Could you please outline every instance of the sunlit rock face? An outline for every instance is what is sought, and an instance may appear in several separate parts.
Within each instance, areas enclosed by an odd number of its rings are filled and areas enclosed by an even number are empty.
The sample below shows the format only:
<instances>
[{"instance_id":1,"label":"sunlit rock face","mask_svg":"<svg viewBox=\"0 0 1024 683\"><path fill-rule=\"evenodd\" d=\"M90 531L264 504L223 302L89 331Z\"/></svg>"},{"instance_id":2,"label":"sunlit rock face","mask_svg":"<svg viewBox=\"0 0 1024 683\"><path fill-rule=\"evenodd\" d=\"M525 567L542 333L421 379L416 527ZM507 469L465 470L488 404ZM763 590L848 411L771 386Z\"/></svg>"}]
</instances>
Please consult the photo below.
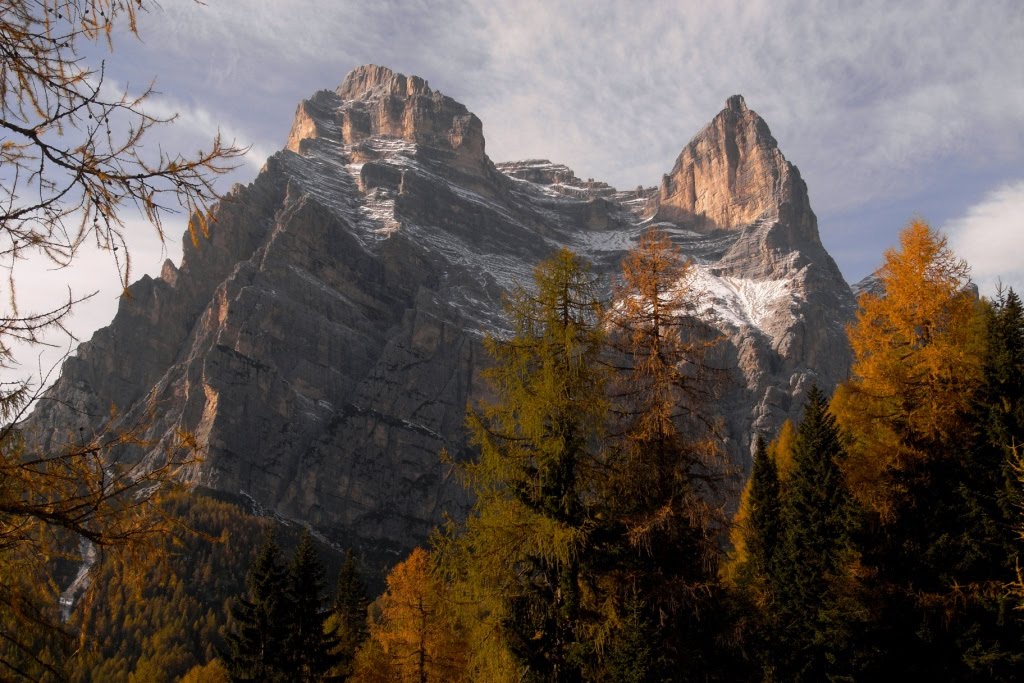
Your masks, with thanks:
<instances>
[{"instance_id":1,"label":"sunlit rock face","mask_svg":"<svg viewBox=\"0 0 1024 683\"><path fill-rule=\"evenodd\" d=\"M148 433L153 445L130 456L154 458L178 430L191 431L203 445L203 460L184 475L189 481L249 499L258 509L310 525L335 543L358 546L386 562L424 540L444 514L464 515L469 499L439 453L444 449L457 458L469 454L463 422L467 403L482 394L483 335L505 333L501 293L530 280L533 266L563 244L587 257L598 271L610 275L641 234L653 226L666 232L695 263L703 321L728 339L714 358L729 375L712 407L724 417L723 444L740 465L748 465L752 436L773 433L786 417L796 417L812 382L828 389L845 376L850 360L843 327L852 315L854 298L819 240L804 181L779 150L765 123L737 96L688 144L660 186L621 192L603 182L581 181L565 166L539 159L493 165L486 155L481 120L422 80L372 65L352 71L338 89L319 92L299 105L285 148L270 158L253 184L233 189L219 205L211 237L196 248L186 239L183 261L132 285L113 322L81 346L26 426L53 442L103 423L115 404L123 421L137 420L153 407Z\"/></svg>"}]
</instances>

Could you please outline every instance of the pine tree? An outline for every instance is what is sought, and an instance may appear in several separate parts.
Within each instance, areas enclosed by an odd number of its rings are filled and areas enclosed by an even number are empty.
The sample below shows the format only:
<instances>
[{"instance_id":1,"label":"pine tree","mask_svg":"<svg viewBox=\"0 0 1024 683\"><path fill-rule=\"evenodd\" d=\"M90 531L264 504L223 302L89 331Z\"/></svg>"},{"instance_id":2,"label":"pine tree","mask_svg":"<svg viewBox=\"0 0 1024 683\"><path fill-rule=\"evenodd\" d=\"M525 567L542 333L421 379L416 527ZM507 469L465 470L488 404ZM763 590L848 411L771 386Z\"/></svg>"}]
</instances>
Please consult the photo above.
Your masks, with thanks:
<instances>
[{"instance_id":1,"label":"pine tree","mask_svg":"<svg viewBox=\"0 0 1024 683\"><path fill-rule=\"evenodd\" d=\"M780 628L777 649L777 671L783 680L824 680L829 677L851 674L851 624L860 617L849 573L856 558L852 536L855 521L853 505L840 468L844 452L835 418L829 413L825 396L814 386L809 393L795 443L793 469L787 482L782 507L782 524L784 531L781 547L773 555L775 604Z\"/></svg>"},{"instance_id":2,"label":"pine tree","mask_svg":"<svg viewBox=\"0 0 1024 683\"><path fill-rule=\"evenodd\" d=\"M324 570L311 535L307 529L302 535L288 571L288 591L291 614L288 623L287 648L291 680L308 683L324 680L327 672L341 660L341 656L332 652L341 641L336 633L324 628L330 614L330 609L324 598L325 579Z\"/></svg>"},{"instance_id":3,"label":"pine tree","mask_svg":"<svg viewBox=\"0 0 1024 683\"><path fill-rule=\"evenodd\" d=\"M359 573L353 553L349 550L339 574L333 606L333 613L325 626L329 629L333 629L340 641L333 652L340 658L335 670L342 679L351 672L353 661L358 648L365 642L369 634L368 617L367 609L370 603L365 585Z\"/></svg>"},{"instance_id":4,"label":"pine tree","mask_svg":"<svg viewBox=\"0 0 1024 683\"><path fill-rule=\"evenodd\" d=\"M288 573L283 564L280 551L272 535L268 535L247 577L247 596L239 598L231 609L231 630L226 638L230 649L225 658L233 681L289 681L289 662L287 642L292 611L288 596Z\"/></svg>"}]
</instances>

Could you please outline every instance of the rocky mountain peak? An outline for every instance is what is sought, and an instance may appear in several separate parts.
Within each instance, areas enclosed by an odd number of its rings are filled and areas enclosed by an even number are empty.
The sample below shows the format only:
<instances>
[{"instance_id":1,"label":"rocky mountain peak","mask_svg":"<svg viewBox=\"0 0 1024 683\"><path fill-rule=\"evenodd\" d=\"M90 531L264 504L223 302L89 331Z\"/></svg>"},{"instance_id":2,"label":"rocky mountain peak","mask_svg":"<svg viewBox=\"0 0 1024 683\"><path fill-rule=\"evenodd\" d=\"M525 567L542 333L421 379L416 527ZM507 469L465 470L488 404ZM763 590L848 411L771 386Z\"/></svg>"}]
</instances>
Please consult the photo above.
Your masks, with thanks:
<instances>
[{"instance_id":1,"label":"rocky mountain peak","mask_svg":"<svg viewBox=\"0 0 1024 683\"><path fill-rule=\"evenodd\" d=\"M806 186L796 168L785 159L764 120L754 111L748 108L742 95L734 95L727 100L725 107L681 152L671 172L663 177L658 198L658 219L683 223L701 231L736 230L759 221L783 221L792 227L789 248L800 242L819 242L815 217L810 208Z\"/></svg>"},{"instance_id":2,"label":"rocky mountain peak","mask_svg":"<svg viewBox=\"0 0 1024 683\"><path fill-rule=\"evenodd\" d=\"M325 138L337 146L357 146L360 142L371 139L396 139L426 148L423 153L437 157L446 164L472 175L484 175L488 169L481 121L462 104L430 88L426 80L415 76L407 76L377 65L365 65L352 70L335 91L321 91L298 106L286 147L293 152L305 154L304 143L309 140Z\"/></svg>"},{"instance_id":3,"label":"rocky mountain peak","mask_svg":"<svg viewBox=\"0 0 1024 683\"><path fill-rule=\"evenodd\" d=\"M365 99L375 99L383 96L400 97L413 97L418 96L431 97L439 94L431 89L425 80L417 76L407 76L393 71L386 67L375 65L363 65L348 73L336 92L342 98L348 100Z\"/></svg>"},{"instance_id":4,"label":"rocky mountain peak","mask_svg":"<svg viewBox=\"0 0 1024 683\"><path fill-rule=\"evenodd\" d=\"M183 475L188 482L241 498L282 518L298 520L330 540L374 553L381 568L423 541L446 513L459 518L470 502L438 452L467 457L465 406L486 393L480 374L489 362L481 340L484 332L504 333L503 293L529 280L534 264L566 245L594 264L596 274L611 275L642 234L653 227L667 234L694 263L692 286L701 296L699 322L722 333L718 359L729 374L713 407L723 418L722 446L741 464L748 465L752 434L774 432L786 417L797 417L808 385L833 386L848 372L849 350L842 326L853 314L852 293L820 243L802 179L781 153L765 122L736 95L686 147L660 187L621 191L542 158L494 165L485 156L481 121L460 103L430 88L425 80L371 65L354 69L338 89L319 91L299 105L286 150L271 156L253 184L235 188L216 210L216 223L201 247L186 239L183 260L133 284L112 323L81 345L25 427L42 439L105 425L113 403L124 426L147 420L146 448L134 447L124 458L161 458L166 436L187 430L203 445L203 460Z\"/></svg>"},{"instance_id":5,"label":"rocky mountain peak","mask_svg":"<svg viewBox=\"0 0 1024 683\"><path fill-rule=\"evenodd\" d=\"M726 103L726 109L729 110L740 113L747 112L748 110L743 95L737 94L729 98Z\"/></svg>"}]
</instances>

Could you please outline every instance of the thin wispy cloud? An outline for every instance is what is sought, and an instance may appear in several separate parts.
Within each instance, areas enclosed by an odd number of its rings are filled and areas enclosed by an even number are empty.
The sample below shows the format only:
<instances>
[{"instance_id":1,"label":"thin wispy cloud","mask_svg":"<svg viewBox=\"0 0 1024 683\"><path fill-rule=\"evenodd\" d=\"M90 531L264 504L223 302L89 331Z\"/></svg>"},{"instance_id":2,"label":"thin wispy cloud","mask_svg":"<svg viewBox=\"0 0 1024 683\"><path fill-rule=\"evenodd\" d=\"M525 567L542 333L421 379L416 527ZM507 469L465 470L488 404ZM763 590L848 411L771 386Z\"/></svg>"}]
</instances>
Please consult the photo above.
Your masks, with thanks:
<instances>
[{"instance_id":1,"label":"thin wispy cloud","mask_svg":"<svg viewBox=\"0 0 1024 683\"><path fill-rule=\"evenodd\" d=\"M262 0L200 3L169 0L140 21L141 40L119 35L113 56L98 48L89 59L107 59L107 76L132 90L156 80L157 94L147 106L160 115L179 114L177 122L153 137L165 150L189 152L208 144L215 130L251 149L242 166L223 183L250 181L267 156L284 145L297 103L317 90L336 87L350 68L372 62L426 78L432 86L463 102L483 120L488 152L495 161L542 156L571 165L580 176L605 180L623 188L658 183L689 139L737 92L767 120L782 149L807 180L824 241L849 279L855 280L874 269L906 220L916 213L941 225L955 217L979 216L962 225L980 226L985 216L1007 226L1012 214L1000 210L1024 159L1024 77L1018 48L1024 31L1024 4L1018 0L869 2L773 0L723 0L719 2L550 3L537 0L467 1L386 0L370 3ZM978 274L989 271L992 255L966 253ZM961 248L978 237L980 228L955 228ZM137 271L157 272L160 259L136 258Z\"/></svg>"}]
</instances>

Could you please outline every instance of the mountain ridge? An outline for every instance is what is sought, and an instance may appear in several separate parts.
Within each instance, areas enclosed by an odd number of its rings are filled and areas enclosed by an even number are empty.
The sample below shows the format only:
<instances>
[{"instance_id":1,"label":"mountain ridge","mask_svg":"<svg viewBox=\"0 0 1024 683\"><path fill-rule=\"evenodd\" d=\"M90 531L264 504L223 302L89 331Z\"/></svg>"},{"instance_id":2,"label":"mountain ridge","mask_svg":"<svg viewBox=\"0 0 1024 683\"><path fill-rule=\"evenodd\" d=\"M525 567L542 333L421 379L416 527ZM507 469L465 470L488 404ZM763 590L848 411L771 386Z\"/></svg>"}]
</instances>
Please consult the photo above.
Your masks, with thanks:
<instances>
[{"instance_id":1,"label":"mountain ridge","mask_svg":"<svg viewBox=\"0 0 1024 683\"><path fill-rule=\"evenodd\" d=\"M736 95L685 148L659 186L622 192L600 181L582 181L566 166L539 160L493 163L486 155L482 122L462 105L429 87L427 81L368 64L351 72L336 90L323 90L299 104L285 147L269 159L253 184L236 187L221 200L209 241L198 248L186 240L182 262L132 284L113 321L80 346L26 424L49 446L78 429L97 429L116 403L124 421L139 420L158 406L147 435L157 447L124 456L155 459L159 444L178 429L192 432L205 445L204 460L184 475L192 483L246 496L274 513L312 525L330 539L348 538L386 554L403 552L422 541L446 511L460 516L469 504L466 494L437 456L443 448L460 458L468 455L463 425L465 406L485 391L478 372L486 363L481 336L503 333L502 293L518 283L529 284L532 267L562 244L582 253L603 276L614 273L623 254L646 229L663 229L695 263L696 281L706 294L706 320L729 339L720 359L735 376L716 406L726 419L725 448L746 468L753 434L774 431L786 417L796 417L810 384L831 387L846 375L850 356L842 325L853 316L853 296L818 236L805 185L795 166L786 161L764 121Z\"/></svg>"}]
</instances>

